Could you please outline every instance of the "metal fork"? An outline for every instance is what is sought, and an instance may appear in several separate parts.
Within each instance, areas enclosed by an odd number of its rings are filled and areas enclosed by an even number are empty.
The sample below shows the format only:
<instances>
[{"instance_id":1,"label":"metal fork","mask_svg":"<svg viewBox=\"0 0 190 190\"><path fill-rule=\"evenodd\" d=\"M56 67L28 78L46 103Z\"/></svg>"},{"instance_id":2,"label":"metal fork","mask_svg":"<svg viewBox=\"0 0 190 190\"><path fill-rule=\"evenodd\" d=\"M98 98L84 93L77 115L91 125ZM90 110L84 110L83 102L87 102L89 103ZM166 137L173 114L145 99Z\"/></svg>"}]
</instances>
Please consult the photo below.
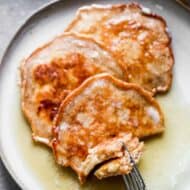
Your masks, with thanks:
<instances>
[{"instance_id":1,"label":"metal fork","mask_svg":"<svg viewBox=\"0 0 190 190\"><path fill-rule=\"evenodd\" d=\"M122 176L126 187L126 190L146 190L146 186L144 181L136 165L134 160L133 159L126 146L124 144L125 149L127 152L129 156L130 160L131 164L132 162L133 167L132 171L127 175L124 175Z\"/></svg>"}]
</instances>

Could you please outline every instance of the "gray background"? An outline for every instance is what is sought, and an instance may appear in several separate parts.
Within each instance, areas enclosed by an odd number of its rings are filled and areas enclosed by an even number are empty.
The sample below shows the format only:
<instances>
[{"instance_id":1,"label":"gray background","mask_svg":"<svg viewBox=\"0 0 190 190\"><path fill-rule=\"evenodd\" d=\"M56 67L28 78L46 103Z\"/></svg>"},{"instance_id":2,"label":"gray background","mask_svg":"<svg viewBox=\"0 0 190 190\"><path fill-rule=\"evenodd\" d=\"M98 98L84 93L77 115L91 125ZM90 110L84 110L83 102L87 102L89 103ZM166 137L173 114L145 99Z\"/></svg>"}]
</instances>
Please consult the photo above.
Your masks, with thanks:
<instances>
[{"instance_id":1,"label":"gray background","mask_svg":"<svg viewBox=\"0 0 190 190\"><path fill-rule=\"evenodd\" d=\"M0 60L2 57L3 53L5 50L9 42L14 34L18 29L20 26L34 11L35 10L40 7L44 4L49 2L52 0L0 0ZM0 190L20 190L20 189L12 179L6 170L1 161L0 162Z\"/></svg>"}]
</instances>

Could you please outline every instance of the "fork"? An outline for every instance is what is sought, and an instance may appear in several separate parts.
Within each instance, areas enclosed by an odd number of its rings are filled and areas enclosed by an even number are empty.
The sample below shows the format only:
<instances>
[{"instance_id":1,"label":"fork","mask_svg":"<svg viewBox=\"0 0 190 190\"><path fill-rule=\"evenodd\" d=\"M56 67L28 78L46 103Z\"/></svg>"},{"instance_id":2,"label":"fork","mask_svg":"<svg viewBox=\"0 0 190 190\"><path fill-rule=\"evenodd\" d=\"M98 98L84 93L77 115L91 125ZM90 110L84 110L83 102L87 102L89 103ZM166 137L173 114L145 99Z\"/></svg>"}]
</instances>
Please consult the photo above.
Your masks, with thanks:
<instances>
[{"instance_id":1,"label":"fork","mask_svg":"<svg viewBox=\"0 0 190 190\"><path fill-rule=\"evenodd\" d=\"M136 165L134 160L133 159L126 146L124 144L125 149L127 152L129 156L130 162L132 163L133 167L132 171L127 175L124 175L122 176L126 187L126 190L146 190L146 186L144 181Z\"/></svg>"}]
</instances>

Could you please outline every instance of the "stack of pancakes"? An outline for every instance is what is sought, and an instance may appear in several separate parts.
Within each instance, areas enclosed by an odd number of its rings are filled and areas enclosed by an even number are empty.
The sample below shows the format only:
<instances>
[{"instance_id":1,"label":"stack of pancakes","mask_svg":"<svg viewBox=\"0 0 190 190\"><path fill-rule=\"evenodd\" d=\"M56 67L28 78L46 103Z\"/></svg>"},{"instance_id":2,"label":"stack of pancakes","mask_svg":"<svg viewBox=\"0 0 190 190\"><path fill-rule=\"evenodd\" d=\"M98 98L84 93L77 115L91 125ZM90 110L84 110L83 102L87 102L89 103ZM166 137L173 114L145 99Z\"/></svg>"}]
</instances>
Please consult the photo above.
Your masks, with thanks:
<instances>
[{"instance_id":1,"label":"stack of pancakes","mask_svg":"<svg viewBox=\"0 0 190 190\"><path fill-rule=\"evenodd\" d=\"M32 139L50 146L53 150L57 163L66 167L70 166L78 175L82 184L91 171L97 166L94 174L100 179L110 176L120 175L129 173L133 167L130 162L129 155L123 147L126 146L137 164L143 152L143 143L139 139L161 133L165 130L163 114L154 96L159 93L164 93L169 90L172 80L172 69L174 60L171 48L171 40L167 31L167 25L163 18L154 14L137 4L132 3L128 4L108 5L93 5L80 8L73 20L62 35L34 51L21 65L21 91L22 109L32 129Z\"/></svg>"}]
</instances>

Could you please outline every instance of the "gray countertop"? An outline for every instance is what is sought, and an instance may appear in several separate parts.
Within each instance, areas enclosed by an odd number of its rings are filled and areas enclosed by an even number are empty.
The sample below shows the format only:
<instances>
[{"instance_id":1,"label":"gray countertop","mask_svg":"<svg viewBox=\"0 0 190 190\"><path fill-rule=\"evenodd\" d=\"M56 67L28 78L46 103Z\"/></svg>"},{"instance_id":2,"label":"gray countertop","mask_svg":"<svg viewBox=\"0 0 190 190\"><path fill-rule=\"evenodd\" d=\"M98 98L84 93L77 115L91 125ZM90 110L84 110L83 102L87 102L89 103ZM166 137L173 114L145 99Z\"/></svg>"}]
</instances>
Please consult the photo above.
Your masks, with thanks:
<instances>
[{"instance_id":1,"label":"gray countertop","mask_svg":"<svg viewBox=\"0 0 190 190\"><path fill-rule=\"evenodd\" d=\"M20 26L31 14L33 12L38 8L44 4L49 2L52 0L0 0L0 60L2 57L3 53L14 34ZM3 164L0 160L0 190L20 190L20 189L12 179L3 165Z\"/></svg>"}]
</instances>

